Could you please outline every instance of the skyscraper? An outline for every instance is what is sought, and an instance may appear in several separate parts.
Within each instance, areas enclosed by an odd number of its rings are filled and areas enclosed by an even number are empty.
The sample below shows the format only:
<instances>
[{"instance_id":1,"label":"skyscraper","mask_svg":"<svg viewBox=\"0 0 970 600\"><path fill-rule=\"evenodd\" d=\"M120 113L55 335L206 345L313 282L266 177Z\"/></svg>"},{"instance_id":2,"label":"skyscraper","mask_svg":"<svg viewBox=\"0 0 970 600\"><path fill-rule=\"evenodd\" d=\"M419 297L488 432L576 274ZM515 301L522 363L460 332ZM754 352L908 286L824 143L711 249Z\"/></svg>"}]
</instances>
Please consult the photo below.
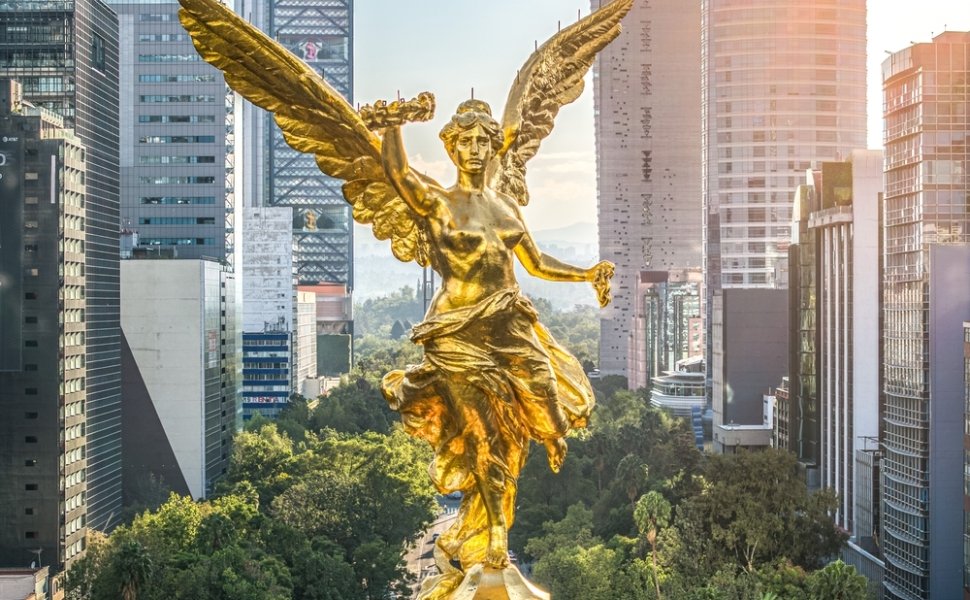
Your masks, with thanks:
<instances>
[{"instance_id":1,"label":"skyscraper","mask_svg":"<svg viewBox=\"0 0 970 600\"><path fill-rule=\"evenodd\" d=\"M178 19L179 4L173 0L156 0L149 3L111 2L111 7L118 13L120 37L121 133L121 221L124 228L138 231L138 245L159 250L174 250L177 258L208 257L232 263L235 231L234 156L235 123L232 119L232 100L220 71L202 60Z\"/></svg>"},{"instance_id":2,"label":"skyscraper","mask_svg":"<svg viewBox=\"0 0 970 600\"><path fill-rule=\"evenodd\" d=\"M841 160L866 144L866 0L808 3L797 0L702 0L703 206L707 330L712 326L713 295L725 288L784 288L792 215L792 196L803 172L818 162ZM712 344L708 334L708 365Z\"/></svg>"},{"instance_id":3,"label":"skyscraper","mask_svg":"<svg viewBox=\"0 0 970 600\"><path fill-rule=\"evenodd\" d=\"M100 0L51 0L47 2L7 2L0 11L0 76L15 78L23 83L24 97L37 106L49 109L63 117L65 128L73 128L86 150L87 177L84 207L86 303L85 314L87 490L87 525L99 529L108 529L118 522L121 511L121 429L119 290L118 33L116 15Z\"/></svg>"},{"instance_id":4,"label":"skyscraper","mask_svg":"<svg viewBox=\"0 0 970 600\"><path fill-rule=\"evenodd\" d=\"M963 418L964 402L962 321L970 320L970 217L968 207L970 156L970 32L944 32L928 43L918 44L890 55L883 64L883 89L886 192L884 202L885 235L883 332L884 348L883 375L884 410L882 447L883 519L886 597L891 599L954 598L963 595Z\"/></svg>"},{"instance_id":5,"label":"skyscraper","mask_svg":"<svg viewBox=\"0 0 970 600\"><path fill-rule=\"evenodd\" d=\"M882 190L882 152L877 150L855 150L847 162L823 162L818 169L807 171L806 184L797 188L790 260L790 349L789 358L790 394L790 448L818 484L837 493L840 504L833 516L837 525L851 535L844 557L872 580L881 581L882 564L878 559L878 511L872 510L879 498L876 472L879 429L879 379L880 237L879 206Z\"/></svg>"},{"instance_id":6,"label":"skyscraper","mask_svg":"<svg viewBox=\"0 0 970 600\"><path fill-rule=\"evenodd\" d=\"M698 3L673 0L656 0L636 3L623 21L621 36L600 53L594 66L594 89L598 190L600 257L616 263L612 303L601 321L600 370L603 374L619 374L644 383L660 373L641 373L635 377L633 371L648 364L645 357L632 355L636 348L649 347L649 342L633 340L637 277L641 270L664 271L701 266L700 182L701 176L700 83L696 75L700 66L700 15ZM600 0L591 0L593 10L605 3Z\"/></svg>"},{"instance_id":7,"label":"skyscraper","mask_svg":"<svg viewBox=\"0 0 970 600\"><path fill-rule=\"evenodd\" d=\"M21 105L18 85L9 79L0 80L0 272L0 433L0 564L25 566L38 560L58 571L84 549L86 536L88 429L85 357L85 299L88 287L84 269L87 235L83 226L87 153L77 136L64 128L64 119L44 109Z\"/></svg>"},{"instance_id":8,"label":"skyscraper","mask_svg":"<svg viewBox=\"0 0 970 600\"><path fill-rule=\"evenodd\" d=\"M294 211L293 230L297 276L299 284L340 283L353 287L353 223L349 206L343 196L341 189L343 182L324 175L317 166L313 155L297 152L287 145L279 128L271 121L272 115L264 113L267 146L264 155L266 170L263 205L292 207ZM267 34L289 49L323 76L330 85L351 102L353 96L352 51L353 0L329 0L322 2L311 0L271 0L266 25L259 24Z\"/></svg>"}]
</instances>

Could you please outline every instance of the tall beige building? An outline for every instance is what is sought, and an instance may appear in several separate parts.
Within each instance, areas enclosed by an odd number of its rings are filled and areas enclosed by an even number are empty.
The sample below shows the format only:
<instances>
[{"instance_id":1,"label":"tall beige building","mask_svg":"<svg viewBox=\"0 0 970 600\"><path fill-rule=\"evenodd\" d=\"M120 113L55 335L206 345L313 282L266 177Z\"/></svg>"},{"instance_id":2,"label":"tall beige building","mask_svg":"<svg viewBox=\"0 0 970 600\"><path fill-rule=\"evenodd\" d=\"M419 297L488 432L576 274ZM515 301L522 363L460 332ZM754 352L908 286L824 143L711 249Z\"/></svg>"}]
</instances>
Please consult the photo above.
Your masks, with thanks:
<instances>
[{"instance_id":1,"label":"tall beige building","mask_svg":"<svg viewBox=\"0 0 970 600\"><path fill-rule=\"evenodd\" d=\"M600 373L624 375L633 383L658 374L637 374L637 367L648 363L637 359L635 348L645 347L632 338L637 302L637 275L642 270L657 271L700 267L702 256L701 233L701 156L700 3L677 0L654 0L636 3L624 20L621 36L600 54L594 69L600 256L617 264L613 285L614 300L601 320ZM592 0L593 10L604 2Z\"/></svg>"}]
</instances>

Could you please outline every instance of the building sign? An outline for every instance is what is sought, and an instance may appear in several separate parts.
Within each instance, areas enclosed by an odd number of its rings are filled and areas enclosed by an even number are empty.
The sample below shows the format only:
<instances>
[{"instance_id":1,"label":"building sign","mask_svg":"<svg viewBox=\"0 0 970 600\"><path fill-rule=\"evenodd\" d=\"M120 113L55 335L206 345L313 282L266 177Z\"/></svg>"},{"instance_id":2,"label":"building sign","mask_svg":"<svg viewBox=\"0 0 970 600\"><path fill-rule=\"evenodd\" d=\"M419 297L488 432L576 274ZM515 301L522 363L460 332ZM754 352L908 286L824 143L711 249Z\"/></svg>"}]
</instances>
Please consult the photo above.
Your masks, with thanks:
<instances>
[{"instance_id":1,"label":"building sign","mask_svg":"<svg viewBox=\"0 0 970 600\"><path fill-rule=\"evenodd\" d=\"M23 241L23 207L22 186L24 153L22 135L10 136L0 133L0 371L21 371L21 362L23 307L24 246Z\"/></svg>"}]
</instances>

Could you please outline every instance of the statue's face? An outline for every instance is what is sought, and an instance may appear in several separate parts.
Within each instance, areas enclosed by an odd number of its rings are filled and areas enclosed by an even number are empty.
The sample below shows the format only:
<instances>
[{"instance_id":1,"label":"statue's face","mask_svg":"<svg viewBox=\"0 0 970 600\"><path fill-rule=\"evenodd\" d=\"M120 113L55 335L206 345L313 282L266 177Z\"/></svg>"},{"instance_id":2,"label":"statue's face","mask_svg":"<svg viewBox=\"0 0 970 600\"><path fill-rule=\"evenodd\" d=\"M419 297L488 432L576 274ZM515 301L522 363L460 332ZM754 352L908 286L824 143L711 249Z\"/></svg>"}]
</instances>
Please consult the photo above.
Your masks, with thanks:
<instances>
[{"instance_id":1,"label":"statue's face","mask_svg":"<svg viewBox=\"0 0 970 600\"><path fill-rule=\"evenodd\" d=\"M475 126L460 133L457 138L453 159L460 170L471 173L483 172L487 165L491 152L490 138L487 131L480 125Z\"/></svg>"}]
</instances>

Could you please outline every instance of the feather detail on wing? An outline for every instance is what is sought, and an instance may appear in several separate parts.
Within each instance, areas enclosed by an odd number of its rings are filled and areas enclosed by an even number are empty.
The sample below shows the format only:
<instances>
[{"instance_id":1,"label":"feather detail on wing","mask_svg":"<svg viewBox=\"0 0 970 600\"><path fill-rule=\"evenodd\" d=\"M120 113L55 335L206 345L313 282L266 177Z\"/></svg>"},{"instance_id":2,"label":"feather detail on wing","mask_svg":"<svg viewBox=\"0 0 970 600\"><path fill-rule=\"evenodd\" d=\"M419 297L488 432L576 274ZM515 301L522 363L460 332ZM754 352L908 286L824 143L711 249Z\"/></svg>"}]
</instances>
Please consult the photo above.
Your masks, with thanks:
<instances>
[{"instance_id":1,"label":"feather detail on wing","mask_svg":"<svg viewBox=\"0 0 970 600\"><path fill-rule=\"evenodd\" d=\"M489 180L494 188L513 197L522 205L526 205L529 199L525 178L526 162L535 155L542 141L551 131L560 108L578 98L584 87L583 78L593 63L597 53L620 34L620 22L630 9L634 0L614 0L579 21L556 34L534 52L519 71L508 97L502 122L507 138L507 151L490 164Z\"/></svg>"},{"instance_id":2,"label":"feather detail on wing","mask_svg":"<svg viewBox=\"0 0 970 600\"><path fill-rule=\"evenodd\" d=\"M377 239L390 239L393 255L403 262L414 260L426 267L431 261L423 220L415 216L386 178L381 163L381 139L368 129L352 106L313 69L286 49L215 0L181 0L180 19L203 59L223 71L228 85L254 104L273 113L287 143L298 151L315 154L318 167L327 175L344 180L343 194L352 207L354 221L372 225Z\"/></svg>"}]
</instances>

